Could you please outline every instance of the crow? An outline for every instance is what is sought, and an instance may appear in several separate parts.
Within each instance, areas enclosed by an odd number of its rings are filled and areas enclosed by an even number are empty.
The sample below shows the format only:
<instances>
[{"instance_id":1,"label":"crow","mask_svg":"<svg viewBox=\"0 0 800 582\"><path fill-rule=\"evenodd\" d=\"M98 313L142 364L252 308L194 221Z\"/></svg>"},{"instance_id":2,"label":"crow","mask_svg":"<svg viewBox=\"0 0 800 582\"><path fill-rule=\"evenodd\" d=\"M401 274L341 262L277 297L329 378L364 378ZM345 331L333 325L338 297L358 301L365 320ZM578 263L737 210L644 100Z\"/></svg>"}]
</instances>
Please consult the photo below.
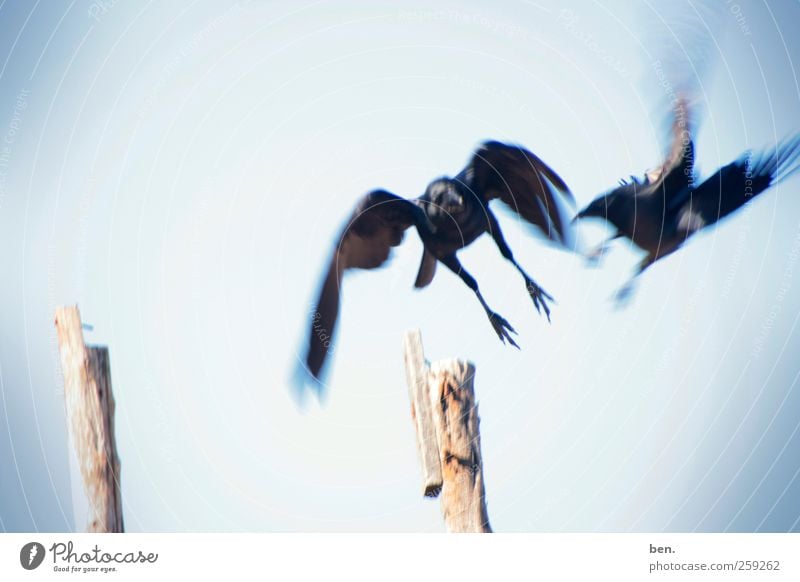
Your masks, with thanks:
<instances>
[{"instance_id":1,"label":"crow","mask_svg":"<svg viewBox=\"0 0 800 582\"><path fill-rule=\"evenodd\" d=\"M384 190L373 190L360 199L338 238L320 288L318 300L312 312L305 359L305 371L318 383L326 360L332 351L332 343L339 310L341 284L344 273L351 269L376 269L387 261L392 248L401 244L406 230L413 225L421 238L424 250L414 286L420 290L432 282L439 261L461 278L477 297L500 340L518 346L510 334L516 332L507 320L490 308L481 293L477 282L461 265L456 253L484 233L491 235L504 258L511 262L521 274L536 309L550 318L549 302L554 299L529 276L517 262L504 238L497 219L488 204L497 197L525 220L540 228L551 241L563 245L569 224L563 206L564 199L574 202L571 192L562 179L538 157L524 148L488 140L473 153L468 165L454 178L442 177L430 183L422 195L414 199L406 199Z\"/></svg>"},{"instance_id":2,"label":"crow","mask_svg":"<svg viewBox=\"0 0 800 582\"><path fill-rule=\"evenodd\" d=\"M618 291L616 298L621 301L628 296L637 277L658 260L678 250L691 235L716 223L740 208L753 198L800 169L800 134L784 139L772 147L755 152L748 151L697 185L694 166L694 146L686 99L678 99L675 105L671 148L662 165L646 173L641 180L634 177L595 199L572 219L595 218L604 219L616 229L616 233L590 254L590 258L597 259L603 254L612 240L622 237L627 238L646 253L629 282Z\"/></svg>"}]
</instances>

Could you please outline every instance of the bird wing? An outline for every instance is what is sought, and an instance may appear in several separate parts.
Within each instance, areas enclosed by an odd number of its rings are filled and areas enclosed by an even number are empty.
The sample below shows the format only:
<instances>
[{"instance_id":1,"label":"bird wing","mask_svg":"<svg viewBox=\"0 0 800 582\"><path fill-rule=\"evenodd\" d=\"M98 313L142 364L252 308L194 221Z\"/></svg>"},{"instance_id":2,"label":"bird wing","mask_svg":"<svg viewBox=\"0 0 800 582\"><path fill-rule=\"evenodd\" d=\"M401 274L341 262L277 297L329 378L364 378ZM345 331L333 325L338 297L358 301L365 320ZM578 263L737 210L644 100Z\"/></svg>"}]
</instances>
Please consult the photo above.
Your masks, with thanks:
<instances>
[{"instance_id":1,"label":"bird wing","mask_svg":"<svg viewBox=\"0 0 800 582\"><path fill-rule=\"evenodd\" d=\"M668 152L662 165L645 173L645 187L636 191L640 195L647 195L655 193L663 193L668 201L682 195L686 190L694 185L694 146L692 137L690 113L687 99L679 98L675 104L673 114Z\"/></svg>"},{"instance_id":2,"label":"bird wing","mask_svg":"<svg viewBox=\"0 0 800 582\"><path fill-rule=\"evenodd\" d=\"M563 243L568 223L563 207L563 197L574 204L574 197L561 177L533 153L519 146L513 146L494 141L487 141L475 152L469 164L458 177L477 195L488 201L498 198L528 222L538 227L552 240Z\"/></svg>"},{"instance_id":3,"label":"bird wing","mask_svg":"<svg viewBox=\"0 0 800 582\"><path fill-rule=\"evenodd\" d=\"M670 150L664 165L663 189L668 195L677 193L694 185L694 163L695 159L689 107L686 99L679 99L675 106L674 117L671 132L671 143Z\"/></svg>"},{"instance_id":4,"label":"bird wing","mask_svg":"<svg viewBox=\"0 0 800 582\"><path fill-rule=\"evenodd\" d=\"M408 200L382 190L376 190L367 194L360 199L338 238L326 273L322 282L316 307L312 313L306 361L307 371L318 380L327 357L333 350L332 343L339 310L341 281L344 272L350 269L375 269L384 264L390 256L391 248L401 244L406 229L414 223L419 209Z\"/></svg>"},{"instance_id":5,"label":"bird wing","mask_svg":"<svg viewBox=\"0 0 800 582\"><path fill-rule=\"evenodd\" d=\"M697 187L678 210L678 226L687 230L696 231L725 217L777 182L800 170L800 133L779 143L773 148L765 149L758 153L748 152L735 161L723 167Z\"/></svg>"}]
</instances>

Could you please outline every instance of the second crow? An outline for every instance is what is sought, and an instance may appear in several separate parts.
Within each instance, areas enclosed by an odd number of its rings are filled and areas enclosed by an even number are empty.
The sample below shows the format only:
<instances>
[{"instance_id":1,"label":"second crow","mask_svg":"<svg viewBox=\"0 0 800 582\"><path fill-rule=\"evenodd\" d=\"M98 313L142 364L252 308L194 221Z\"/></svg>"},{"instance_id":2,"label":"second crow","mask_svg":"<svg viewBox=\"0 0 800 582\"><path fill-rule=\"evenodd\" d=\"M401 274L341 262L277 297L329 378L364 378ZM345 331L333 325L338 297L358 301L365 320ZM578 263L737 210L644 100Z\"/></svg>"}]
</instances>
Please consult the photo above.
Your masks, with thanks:
<instances>
[{"instance_id":1,"label":"second crow","mask_svg":"<svg viewBox=\"0 0 800 582\"><path fill-rule=\"evenodd\" d=\"M583 218L598 218L606 220L616 229L616 233L592 254L599 258L610 241L620 237L627 238L647 253L639 265L632 280L621 289L616 298L623 299L630 293L634 279L658 260L676 251L693 234L712 225L740 208L753 198L800 169L800 135L795 135L761 151L747 152L700 183L696 183L694 167L694 146L691 134L686 102L680 99L676 105L672 131L672 145L664 163L659 167L646 173L642 179L633 178L594 200L576 215L575 220Z\"/></svg>"}]
</instances>

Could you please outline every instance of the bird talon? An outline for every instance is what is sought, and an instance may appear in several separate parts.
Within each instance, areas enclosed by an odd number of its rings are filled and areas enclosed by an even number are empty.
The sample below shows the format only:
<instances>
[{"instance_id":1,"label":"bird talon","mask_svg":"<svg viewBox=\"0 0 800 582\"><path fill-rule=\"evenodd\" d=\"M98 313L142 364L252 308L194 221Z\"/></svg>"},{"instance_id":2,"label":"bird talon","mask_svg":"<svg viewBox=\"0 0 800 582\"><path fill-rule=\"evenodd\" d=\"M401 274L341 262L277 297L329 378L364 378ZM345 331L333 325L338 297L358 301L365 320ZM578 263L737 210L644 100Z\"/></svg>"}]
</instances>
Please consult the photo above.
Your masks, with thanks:
<instances>
[{"instance_id":1,"label":"bird talon","mask_svg":"<svg viewBox=\"0 0 800 582\"><path fill-rule=\"evenodd\" d=\"M596 267L600 265L601 261L605 256L609 250L608 241L606 243L602 244L591 251L584 257L588 267Z\"/></svg>"},{"instance_id":2,"label":"bird talon","mask_svg":"<svg viewBox=\"0 0 800 582\"><path fill-rule=\"evenodd\" d=\"M551 295L531 280L528 280L526 284L526 288L538 313L541 314L543 309L548 321L550 321L550 310L547 301L555 302Z\"/></svg>"},{"instance_id":3,"label":"bird talon","mask_svg":"<svg viewBox=\"0 0 800 582\"><path fill-rule=\"evenodd\" d=\"M517 334L516 330L503 317L498 314L493 312L489 312L488 315L491 323L500 340L505 344L507 342L519 349L519 347L509 333Z\"/></svg>"},{"instance_id":4,"label":"bird talon","mask_svg":"<svg viewBox=\"0 0 800 582\"><path fill-rule=\"evenodd\" d=\"M629 282L619 289L612 297L616 308L619 309L626 307L630 301L632 297L634 289L634 285L633 282Z\"/></svg>"}]
</instances>

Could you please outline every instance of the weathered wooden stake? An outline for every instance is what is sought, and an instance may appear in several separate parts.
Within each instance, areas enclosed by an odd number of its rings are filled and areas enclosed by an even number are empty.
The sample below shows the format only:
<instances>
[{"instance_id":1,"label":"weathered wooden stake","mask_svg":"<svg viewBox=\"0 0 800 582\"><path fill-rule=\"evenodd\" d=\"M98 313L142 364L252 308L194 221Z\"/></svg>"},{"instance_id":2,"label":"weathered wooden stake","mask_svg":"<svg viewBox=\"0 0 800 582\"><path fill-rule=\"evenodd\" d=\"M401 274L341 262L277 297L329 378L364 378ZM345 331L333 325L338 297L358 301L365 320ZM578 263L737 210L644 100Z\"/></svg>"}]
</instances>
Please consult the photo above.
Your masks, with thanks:
<instances>
[{"instance_id":1,"label":"weathered wooden stake","mask_svg":"<svg viewBox=\"0 0 800 582\"><path fill-rule=\"evenodd\" d=\"M418 447L423 474L423 489L425 497L437 497L442 490L442 474L438 441L435 430L432 411L433 405L428 383L429 377L429 366L424 357L421 335L418 329L412 332L407 332L404 338L404 351L406 375L411 405L412 419L415 425Z\"/></svg>"},{"instance_id":2,"label":"weathered wooden stake","mask_svg":"<svg viewBox=\"0 0 800 582\"><path fill-rule=\"evenodd\" d=\"M120 491L120 464L116 448L114 426L114 414L115 406L111 384L108 348L84 345L80 316L77 306L57 308L55 318L61 362L65 385L65 401L72 443L75 449L89 504L90 513L87 532L124 532Z\"/></svg>"},{"instance_id":3,"label":"weathered wooden stake","mask_svg":"<svg viewBox=\"0 0 800 582\"><path fill-rule=\"evenodd\" d=\"M475 370L473 364L459 360L446 360L429 364L425 361L420 332L416 330L405 333L404 341L406 373L422 468L425 495L434 497L442 492L442 510L448 532L491 532L485 502L485 493L480 445L479 420L473 384Z\"/></svg>"}]
</instances>

